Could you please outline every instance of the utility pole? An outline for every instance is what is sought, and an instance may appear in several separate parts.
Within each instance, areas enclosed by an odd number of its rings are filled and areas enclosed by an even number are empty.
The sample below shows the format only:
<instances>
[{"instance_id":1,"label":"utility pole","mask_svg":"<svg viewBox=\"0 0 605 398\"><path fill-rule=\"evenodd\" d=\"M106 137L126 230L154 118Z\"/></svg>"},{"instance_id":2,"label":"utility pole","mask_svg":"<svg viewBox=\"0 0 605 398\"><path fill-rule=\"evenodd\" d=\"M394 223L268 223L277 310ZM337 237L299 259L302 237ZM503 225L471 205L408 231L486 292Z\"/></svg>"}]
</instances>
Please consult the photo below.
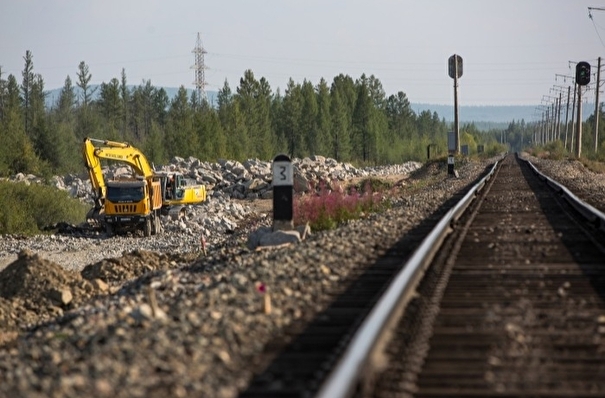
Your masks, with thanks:
<instances>
[{"instance_id":1,"label":"utility pole","mask_svg":"<svg viewBox=\"0 0 605 398\"><path fill-rule=\"evenodd\" d=\"M578 159L581 157L582 127L582 110L581 89L581 85L577 84L578 95L577 118L576 144L575 149L575 155Z\"/></svg>"},{"instance_id":2,"label":"utility pole","mask_svg":"<svg viewBox=\"0 0 605 398\"><path fill-rule=\"evenodd\" d=\"M601 57L598 57L597 72L596 82L595 95L595 112L594 119L595 117L594 136L594 147L595 155L598 151L598 136L599 118L600 114L599 109L599 97L600 75L601 61Z\"/></svg>"},{"instance_id":3,"label":"utility pole","mask_svg":"<svg viewBox=\"0 0 605 398\"><path fill-rule=\"evenodd\" d=\"M568 119L570 100L570 96L571 86L568 86L567 95L566 113L565 122L565 133L564 148L566 148L567 150L568 132Z\"/></svg>"},{"instance_id":4,"label":"utility pole","mask_svg":"<svg viewBox=\"0 0 605 398\"><path fill-rule=\"evenodd\" d=\"M550 91L554 91L559 93L559 95L557 99L556 98L557 104L557 108L556 119L557 117L556 126L556 135L558 140L564 140L561 136L561 124L562 102L562 94L565 89L569 89L569 87L554 85L553 88L552 87Z\"/></svg>"},{"instance_id":5,"label":"utility pole","mask_svg":"<svg viewBox=\"0 0 605 398\"><path fill-rule=\"evenodd\" d=\"M600 79L601 57L598 57L597 76L595 99L595 119L594 138L594 142L595 154L597 153L598 147L598 137L599 111L599 99ZM605 8L595 7L588 7L589 17L594 23L593 17L591 11L595 10L598 11L605 11Z\"/></svg>"},{"instance_id":6,"label":"utility pole","mask_svg":"<svg viewBox=\"0 0 605 398\"><path fill-rule=\"evenodd\" d=\"M561 111L561 106L562 94L563 93L559 92L559 96L557 104L557 111L556 118L557 116L556 133L556 139L559 140L561 139L560 129Z\"/></svg>"},{"instance_id":7,"label":"utility pole","mask_svg":"<svg viewBox=\"0 0 605 398\"><path fill-rule=\"evenodd\" d=\"M544 145L545 143L544 137L545 123L546 118L545 111L542 112L542 117L540 125L539 140L541 145Z\"/></svg>"},{"instance_id":8,"label":"utility pole","mask_svg":"<svg viewBox=\"0 0 605 398\"><path fill-rule=\"evenodd\" d=\"M543 141L545 145L548 144L549 140L548 132L549 130L550 116L550 109L548 105L546 105L545 116L544 128L543 133Z\"/></svg>"},{"instance_id":9,"label":"utility pole","mask_svg":"<svg viewBox=\"0 0 605 398\"><path fill-rule=\"evenodd\" d=\"M556 112L556 103L558 97L554 97L549 95L543 95L542 100L547 102L554 101L550 105L550 113L547 113L548 124L547 126L548 142L554 141L556 136L556 125L557 121Z\"/></svg>"},{"instance_id":10,"label":"utility pole","mask_svg":"<svg viewBox=\"0 0 605 398\"><path fill-rule=\"evenodd\" d=\"M581 157L582 135L582 103L581 90L582 86L587 86L590 82L590 64L585 61L581 61L576 64L576 77L575 81L578 86L578 111L577 120L578 124L576 142L576 155L578 159Z\"/></svg>"},{"instance_id":11,"label":"utility pole","mask_svg":"<svg viewBox=\"0 0 605 398\"><path fill-rule=\"evenodd\" d=\"M574 83L574 105L571 106L571 122L568 121L569 117L570 105L570 96L571 86L567 86L567 90L568 92L566 109L565 130L565 138L564 145L565 149L571 151L573 150L573 146L575 130L573 126L573 123L575 111L575 96L576 92ZM559 78L562 78L564 83L569 79L575 82L575 77L570 75L555 74L555 79L557 82ZM571 123L571 136L567 134ZM560 86L554 86L563 89L566 87ZM568 148L568 142L571 142L570 146Z\"/></svg>"},{"instance_id":12,"label":"utility pole","mask_svg":"<svg viewBox=\"0 0 605 398\"><path fill-rule=\"evenodd\" d=\"M573 101L571 109L572 109L571 132L571 141L570 145L569 150L571 153L574 149L575 133L575 110L576 106L577 90L577 86L578 85L574 84L574 94Z\"/></svg>"}]
</instances>

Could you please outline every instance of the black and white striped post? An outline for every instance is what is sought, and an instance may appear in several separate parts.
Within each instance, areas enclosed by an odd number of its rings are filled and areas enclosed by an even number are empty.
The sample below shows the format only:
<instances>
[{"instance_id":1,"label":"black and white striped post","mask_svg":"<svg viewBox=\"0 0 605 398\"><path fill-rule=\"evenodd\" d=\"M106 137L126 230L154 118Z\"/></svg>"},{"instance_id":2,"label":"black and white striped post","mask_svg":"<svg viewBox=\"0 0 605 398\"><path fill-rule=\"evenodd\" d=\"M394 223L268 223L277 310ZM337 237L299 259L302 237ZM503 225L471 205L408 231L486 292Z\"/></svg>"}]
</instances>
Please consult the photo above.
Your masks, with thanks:
<instances>
[{"instance_id":1,"label":"black and white striped post","mask_svg":"<svg viewBox=\"0 0 605 398\"><path fill-rule=\"evenodd\" d=\"M456 151L456 134L453 130L448 133L448 153L447 164L448 176L455 176L455 161L454 154Z\"/></svg>"},{"instance_id":2,"label":"black and white striped post","mask_svg":"<svg viewBox=\"0 0 605 398\"><path fill-rule=\"evenodd\" d=\"M273 159L272 170L273 177L272 181L273 189L273 231L284 230L293 230L293 167L290 158L284 154L279 154Z\"/></svg>"}]
</instances>

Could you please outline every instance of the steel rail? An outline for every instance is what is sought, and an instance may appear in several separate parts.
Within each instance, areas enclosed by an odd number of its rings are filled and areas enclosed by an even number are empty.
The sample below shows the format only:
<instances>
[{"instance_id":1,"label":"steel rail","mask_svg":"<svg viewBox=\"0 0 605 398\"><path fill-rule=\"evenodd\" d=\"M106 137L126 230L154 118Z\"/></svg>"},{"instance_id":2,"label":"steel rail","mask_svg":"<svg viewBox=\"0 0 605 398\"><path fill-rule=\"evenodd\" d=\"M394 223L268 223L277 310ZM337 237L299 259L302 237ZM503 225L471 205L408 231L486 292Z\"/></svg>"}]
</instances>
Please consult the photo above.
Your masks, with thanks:
<instances>
[{"instance_id":1,"label":"steel rail","mask_svg":"<svg viewBox=\"0 0 605 398\"><path fill-rule=\"evenodd\" d=\"M451 224L460 217L479 192L494 174L500 161L497 161L486 175L476 184L469 191L453 208L449 210L422 242L394 279L375 307L371 311L352 338L351 343L335 367L320 388L316 397L321 398L343 398L351 396L367 365L369 356L373 349L378 343L395 311L408 303L425 271L444 239L452 230Z\"/></svg>"},{"instance_id":2,"label":"steel rail","mask_svg":"<svg viewBox=\"0 0 605 398\"><path fill-rule=\"evenodd\" d=\"M586 219L594 224L601 230L605 231L605 214L577 197L567 188L556 181L540 172L529 160L523 159L530 166L533 171L541 180L546 181L549 186L558 193L577 211Z\"/></svg>"}]
</instances>

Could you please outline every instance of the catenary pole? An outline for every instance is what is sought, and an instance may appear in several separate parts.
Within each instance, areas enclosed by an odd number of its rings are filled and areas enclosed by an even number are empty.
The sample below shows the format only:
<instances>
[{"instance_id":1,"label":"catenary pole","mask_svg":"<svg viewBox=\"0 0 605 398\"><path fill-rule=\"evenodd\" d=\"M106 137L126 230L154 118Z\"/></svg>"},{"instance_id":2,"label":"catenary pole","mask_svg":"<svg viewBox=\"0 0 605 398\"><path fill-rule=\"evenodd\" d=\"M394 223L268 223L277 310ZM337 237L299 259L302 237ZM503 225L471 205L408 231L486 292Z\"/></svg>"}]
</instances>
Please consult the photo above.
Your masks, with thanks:
<instances>
[{"instance_id":1,"label":"catenary pole","mask_svg":"<svg viewBox=\"0 0 605 398\"><path fill-rule=\"evenodd\" d=\"M564 148L566 148L567 150L568 134L568 118L569 112L570 98L571 86L568 86L567 95L566 111L565 122L565 131Z\"/></svg>"},{"instance_id":2,"label":"catenary pole","mask_svg":"<svg viewBox=\"0 0 605 398\"><path fill-rule=\"evenodd\" d=\"M599 109L599 97L600 75L601 61L601 57L598 57L597 72L596 82L595 95L595 112L594 117L595 121L594 128L594 147L595 155L598 151L598 138L599 118L600 114Z\"/></svg>"},{"instance_id":3,"label":"catenary pole","mask_svg":"<svg viewBox=\"0 0 605 398\"><path fill-rule=\"evenodd\" d=\"M581 156L582 142L582 108L581 89L581 85L577 84L578 95L577 116L576 140L575 151L575 155L578 160Z\"/></svg>"}]
</instances>

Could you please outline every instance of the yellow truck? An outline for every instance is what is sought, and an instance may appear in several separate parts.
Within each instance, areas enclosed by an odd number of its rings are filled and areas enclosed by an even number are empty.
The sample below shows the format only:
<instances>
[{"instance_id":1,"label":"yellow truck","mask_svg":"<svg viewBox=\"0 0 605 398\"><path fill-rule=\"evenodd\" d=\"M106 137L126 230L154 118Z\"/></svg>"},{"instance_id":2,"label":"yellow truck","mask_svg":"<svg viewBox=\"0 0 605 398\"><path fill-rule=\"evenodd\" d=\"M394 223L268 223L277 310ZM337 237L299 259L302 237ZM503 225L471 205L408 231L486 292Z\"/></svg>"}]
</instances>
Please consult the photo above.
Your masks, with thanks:
<instances>
[{"instance_id":1,"label":"yellow truck","mask_svg":"<svg viewBox=\"0 0 605 398\"><path fill-rule=\"evenodd\" d=\"M156 172L141 151L126 143L88 138L83 142L83 155L93 189L95 204L88 217L96 220L102 224L109 235L130 230L141 230L145 237L161 233L160 214L166 214L177 217L183 214L185 205L201 203L206 200L205 186L193 184L179 172ZM136 172L134 177L117 179L106 181L102 171L101 159L126 163Z\"/></svg>"}]
</instances>

